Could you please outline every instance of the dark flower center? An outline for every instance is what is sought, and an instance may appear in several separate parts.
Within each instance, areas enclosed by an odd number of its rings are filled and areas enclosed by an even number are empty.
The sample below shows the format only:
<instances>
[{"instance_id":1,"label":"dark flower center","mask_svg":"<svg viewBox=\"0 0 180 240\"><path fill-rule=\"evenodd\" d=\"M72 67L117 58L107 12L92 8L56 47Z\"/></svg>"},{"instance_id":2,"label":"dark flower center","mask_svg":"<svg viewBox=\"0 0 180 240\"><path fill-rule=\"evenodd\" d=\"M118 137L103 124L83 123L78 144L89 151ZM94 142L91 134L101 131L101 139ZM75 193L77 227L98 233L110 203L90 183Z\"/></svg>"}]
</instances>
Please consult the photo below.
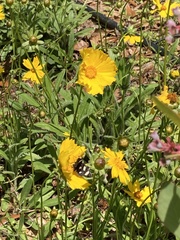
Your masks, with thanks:
<instances>
[{"instance_id":1,"label":"dark flower center","mask_svg":"<svg viewBox=\"0 0 180 240\"><path fill-rule=\"evenodd\" d=\"M138 199L142 199L141 198L143 194L142 195L141 191L138 191L134 193L134 197Z\"/></svg>"}]
</instances>

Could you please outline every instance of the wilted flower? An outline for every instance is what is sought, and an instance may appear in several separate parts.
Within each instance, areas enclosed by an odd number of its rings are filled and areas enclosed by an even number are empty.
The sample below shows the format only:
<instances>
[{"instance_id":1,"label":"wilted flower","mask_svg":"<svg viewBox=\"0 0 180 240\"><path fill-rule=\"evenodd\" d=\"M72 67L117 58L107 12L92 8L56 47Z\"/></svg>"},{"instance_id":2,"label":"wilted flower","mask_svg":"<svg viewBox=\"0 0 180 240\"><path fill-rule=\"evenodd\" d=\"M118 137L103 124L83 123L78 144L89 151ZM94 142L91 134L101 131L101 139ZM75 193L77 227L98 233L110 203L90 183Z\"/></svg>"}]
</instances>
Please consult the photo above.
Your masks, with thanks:
<instances>
[{"instance_id":1,"label":"wilted flower","mask_svg":"<svg viewBox=\"0 0 180 240\"><path fill-rule=\"evenodd\" d=\"M148 186L144 187L141 191L140 188L140 184L138 180L137 179L134 183L130 182L128 183L128 187L129 191L125 190L124 191L135 201L136 201L137 206L139 207L143 205L151 202L151 198L150 195L152 191Z\"/></svg>"},{"instance_id":2,"label":"wilted flower","mask_svg":"<svg viewBox=\"0 0 180 240\"><path fill-rule=\"evenodd\" d=\"M70 188L73 189L81 189L83 190L89 187L90 186L89 182L77 173L74 168L75 163L77 162L79 158L83 157L84 154L86 150L84 146L81 146L83 147L77 145L74 140L67 138L67 139L63 141L60 147L60 152L58 158L60 166L60 167L62 170L64 176L67 181Z\"/></svg>"},{"instance_id":3,"label":"wilted flower","mask_svg":"<svg viewBox=\"0 0 180 240\"><path fill-rule=\"evenodd\" d=\"M108 159L107 164L108 165L111 167L112 167L111 173L113 178L119 177L120 182L124 184L125 185L127 185L130 180L130 178L126 170L127 168L128 170L128 165L126 163L123 159L124 155L122 151L116 152L112 151L108 148L105 148L105 151L102 151L104 155L104 157Z\"/></svg>"},{"instance_id":4,"label":"wilted flower","mask_svg":"<svg viewBox=\"0 0 180 240\"><path fill-rule=\"evenodd\" d=\"M151 11L152 14L157 11L159 11L159 13L162 18L166 18L168 16L172 16L174 15L173 10L175 8L180 7L180 4L175 2L171 4L170 5L170 0L166 0L164 4L161 4L159 0L153 0L153 2L157 7L157 9Z\"/></svg>"},{"instance_id":5,"label":"wilted flower","mask_svg":"<svg viewBox=\"0 0 180 240\"><path fill-rule=\"evenodd\" d=\"M86 48L82 50L81 49L80 53L83 59L83 60L80 66L79 74L77 83L83 86L84 86L86 92L93 95L99 94L103 94L103 89L104 91L105 86L111 85L115 80L115 76L116 74L117 68L113 60L106 54L100 50L96 50L92 48Z\"/></svg>"},{"instance_id":6,"label":"wilted flower","mask_svg":"<svg viewBox=\"0 0 180 240\"><path fill-rule=\"evenodd\" d=\"M23 79L24 81L31 80L31 81L37 83L35 84L40 84L45 74L42 69L43 67L40 63L38 57L36 57L38 56L34 57L33 62L30 62L29 59L25 59L23 60L23 64L25 67L29 69L30 70L23 75Z\"/></svg>"}]
</instances>

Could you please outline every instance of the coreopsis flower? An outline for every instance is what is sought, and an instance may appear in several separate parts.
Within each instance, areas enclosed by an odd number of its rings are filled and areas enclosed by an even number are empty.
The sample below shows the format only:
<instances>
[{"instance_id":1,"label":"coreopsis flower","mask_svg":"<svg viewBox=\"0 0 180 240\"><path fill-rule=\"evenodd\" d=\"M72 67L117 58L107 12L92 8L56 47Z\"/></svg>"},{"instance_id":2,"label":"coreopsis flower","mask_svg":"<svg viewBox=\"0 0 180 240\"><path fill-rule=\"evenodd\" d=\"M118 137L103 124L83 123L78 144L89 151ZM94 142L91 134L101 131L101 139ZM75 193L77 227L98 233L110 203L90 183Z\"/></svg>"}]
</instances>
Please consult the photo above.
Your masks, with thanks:
<instances>
[{"instance_id":1,"label":"coreopsis flower","mask_svg":"<svg viewBox=\"0 0 180 240\"><path fill-rule=\"evenodd\" d=\"M80 51L83 60L80 66L79 74L77 83L83 86L84 86L85 91L93 95L99 94L103 94L103 91L106 86L110 85L115 81L115 77L117 69L117 68L113 60L106 54L100 50L96 50L92 48L86 48Z\"/></svg>"},{"instance_id":2,"label":"coreopsis flower","mask_svg":"<svg viewBox=\"0 0 180 240\"><path fill-rule=\"evenodd\" d=\"M172 16L174 15L173 10L174 9L178 7L180 7L180 3L175 2L171 4L170 5L170 0L166 0L164 4L162 4L161 5L160 0L153 0L153 2L157 7L156 9L151 11L151 13L153 13L157 11L158 11L160 15L162 18L166 18L168 16Z\"/></svg>"},{"instance_id":3,"label":"coreopsis flower","mask_svg":"<svg viewBox=\"0 0 180 240\"><path fill-rule=\"evenodd\" d=\"M4 6L0 5L0 20L4 20L5 19L5 15L3 11L3 7Z\"/></svg>"},{"instance_id":4,"label":"coreopsis flower","mask_svg":"<svg viewBox=\"0 0 180 240\"><path fill-rule=\"evenodd\" d=\"M157 95L158 100L159 100L164 103L169 104L170 102L170 100L168 98L169 93L168 90L168 86L165 85L163 89L164 90L160 92L162 93L158 96Z\"/></svg>"},{"instance_id":5,"label":"coreopsis flower","mask_svg":"<svg viewBox=\"0 0 180 240\"><path fill-rule=\"evenodd\" d=\"M170 74L173 78L179 77L180 75L180 71L178 70L172 70L171 69Z\"/></svg>"},{"instance_id":6,"label":"coreopsis flower","mask_svg":"<svg viewBox=\"0 0 180 240\"><path fill-rule=\"evenodd\" d=\"M107 160L107 165L108 165L112 168L111 171L112 178L120 177L119 178L120 182L125 185L127 185L130 180L130 178L126 170L128 169L128 165L126 163L123 159L124 155L122 151L115 152L110 150L109 148L105 148L105 151L102 151L104 155L104 156Z\"/></svg>"},{"instance_id":7,"label":"coreopsis flower","mask_svg":"<svg viewBox=\"0 0 180 240\"><path fill-rule=\"evenodd\" d=\"M151 198L150 195L152 191L149 187L145 186L141 191L140 188L140 184L138 180L137 179L134 183L130 182L129 181L128 186L129 192L128 190L124 190L136 203L138 207L139 207L151 202Z\"/></svg>"},{"instance_id":8,"label":"coreopsis flower","mask_svg":"<svg viewBox=\"0 0 180 240\"><path fill-rule=\"evenodd\" d=\"M127 35L124 37L124 41L126 44L126 42L130 44L128 45L132 45L136 43L139 43L141 40L140 36L134 36Z\"/></svg>"},{"instance_id":9,"label":"coreopsis flower","mask_svg":"<svg viewBox=\"0 0 180 240\"><path fill-rule=\"evenodd\" d=\"M41 65L39 60L37 56L35 58L34 56L33 62L29 61L29 59L24 59L23 61L23 65L28 69L30 70L28 71L23 75L23 79L24 81L31 80L31 81L37 83L35 84L40 84L45 74L43 71L43 65Z\"/></svg>"},{"instance_id":10,"label":"coreopsis flower","mask_svg":"<svg viewBox=\"0 0 180 240\"><path fill-rule=\"evenodd\" d=\"M165 85L163 88L163 90L162 90L160 95L157 96L158 100L159 100L164 103L166 104L170 104L170 99L168 99L169 92L168 91L168 86ZM153 108L152 106L151 113L155 112L154 111L154 109L155 103L153 103Z\"/></svg>"},{"instance_id":11,"label":"coreopsis flower","mask_svg":"<svg viewBox=\"0 0 180 240\"><path fill-rule=\"evenodd\" d=\"M75 142L74 140L67 138L67 139L63 141L60 147L60 150L58 158L60 166L60 167L62 170L62 172L68 184L71 189L81 189L83 190L89 187L90 186L89 182L77 173L74 168L75 163L77 162L79 158L83 157L84 154L86 150L84 146L78 146Z\"/></svg>"},{"instance_id":12,"label":"coreopsis flower","mask_svg":"<svg viewBox=\"0 0 180 240\"><path fill-rule=\"evenodd\" d=\"M163 90L162 90L160 95L157 96L158 100L164 103L170 105L168 104L173 104L177 102L178 102L178 98L177 94L172 92L168 92L168 86L164 85ZM156 104L154 102L151 110L151 113L154 113L154 108Z\"/></svg>"}]
</instances>

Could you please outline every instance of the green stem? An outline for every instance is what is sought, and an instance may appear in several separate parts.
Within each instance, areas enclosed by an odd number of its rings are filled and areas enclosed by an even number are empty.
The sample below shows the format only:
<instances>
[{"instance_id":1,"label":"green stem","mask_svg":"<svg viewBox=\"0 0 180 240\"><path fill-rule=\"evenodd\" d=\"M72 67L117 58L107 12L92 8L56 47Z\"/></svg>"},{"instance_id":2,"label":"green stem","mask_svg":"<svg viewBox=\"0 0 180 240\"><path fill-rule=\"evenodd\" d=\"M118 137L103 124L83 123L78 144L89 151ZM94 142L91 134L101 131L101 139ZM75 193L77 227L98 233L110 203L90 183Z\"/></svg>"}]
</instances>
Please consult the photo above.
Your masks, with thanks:
<instances>
[{"instance_id":1,"label":"green stem","mask_svg":"<svg viewBox=\"0 0 180 240\"><path fill-rule=\"evenodd\" d=\"M73 134L73 129L75 124L78 111L78 110L80 103L82 91L82 86L80 89L79 97L78 95L78 100L76 108L74 115L74 116L71 128L70 137L71 138Z\"/></svg>"}]
</instances>

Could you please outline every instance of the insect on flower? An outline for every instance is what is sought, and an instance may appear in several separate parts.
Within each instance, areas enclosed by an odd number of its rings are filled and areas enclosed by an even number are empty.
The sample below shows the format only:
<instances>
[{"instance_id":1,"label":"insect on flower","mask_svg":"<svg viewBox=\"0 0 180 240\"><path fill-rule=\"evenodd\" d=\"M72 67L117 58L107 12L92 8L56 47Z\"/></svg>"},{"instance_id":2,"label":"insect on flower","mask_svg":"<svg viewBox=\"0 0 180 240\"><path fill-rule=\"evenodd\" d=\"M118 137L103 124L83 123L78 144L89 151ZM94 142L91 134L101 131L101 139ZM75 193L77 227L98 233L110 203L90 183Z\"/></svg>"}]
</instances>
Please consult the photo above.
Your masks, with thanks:
<instances>
[{"instance_id":1,"label":"insect on flower","mask_svg":"<svg viewBox=\"0 0 180 240\"><path fill-rule=\"evenodd\" d=\"M74 171L75 171L81 176L86 177L88 178L92 176L91 172L89 167L84 164L83 159L84 158L79 158L75 164L73 165Z\"/></svg>"}]
</instances>

